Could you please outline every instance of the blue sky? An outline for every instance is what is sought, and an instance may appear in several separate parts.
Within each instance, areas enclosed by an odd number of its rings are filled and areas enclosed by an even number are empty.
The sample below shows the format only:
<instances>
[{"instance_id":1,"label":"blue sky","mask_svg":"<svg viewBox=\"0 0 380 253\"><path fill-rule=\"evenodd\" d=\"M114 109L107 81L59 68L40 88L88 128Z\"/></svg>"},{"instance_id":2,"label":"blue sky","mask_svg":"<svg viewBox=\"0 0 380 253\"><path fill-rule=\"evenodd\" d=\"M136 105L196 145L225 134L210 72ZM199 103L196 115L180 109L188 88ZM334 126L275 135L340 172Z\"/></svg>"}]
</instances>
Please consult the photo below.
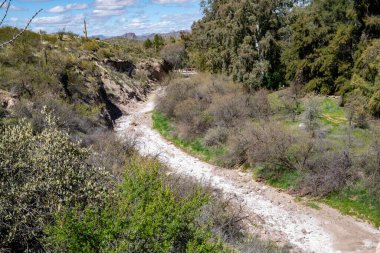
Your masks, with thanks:
<instances>
[{"instance_id":1,"label":"blue sky","mask_svg":"<svg viewBox=\"0 0 380 253\"><path fill-rule=\"evenodd\" d=\"M31 27L34 31L43 30L49 32L54 32L64 29L77 33L82 35L83 25L83 20L86 19L88 26L88 31L89 35L104 35L111 36L120 35L129 32L133 32L139 35L143 34L167 32L181 30L189 30L193 22L202 16L200 8L200 0L78 0L74 1L52 0L12 0L11 9L6 21L7 25L22 27L27 21L38 9L43 8L43 10L34 21Z\"/></svg>"}]
</instances>

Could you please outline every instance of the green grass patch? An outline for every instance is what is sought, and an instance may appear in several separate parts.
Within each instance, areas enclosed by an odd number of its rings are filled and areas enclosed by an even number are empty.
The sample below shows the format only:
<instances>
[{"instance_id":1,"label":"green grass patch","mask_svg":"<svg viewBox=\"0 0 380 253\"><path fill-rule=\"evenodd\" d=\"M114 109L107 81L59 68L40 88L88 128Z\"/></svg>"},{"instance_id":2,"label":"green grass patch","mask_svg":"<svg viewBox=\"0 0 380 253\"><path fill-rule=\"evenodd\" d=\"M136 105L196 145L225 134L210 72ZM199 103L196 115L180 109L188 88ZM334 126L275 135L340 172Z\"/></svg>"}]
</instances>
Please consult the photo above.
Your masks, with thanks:
<instances>
[{"instance_id":1,"label":"green grass patch","mask_svg":"<svg viewBox=\"0 0 380 253\"><path fill-rule=\"evenodd\" d=\"M339 126L347 123L346 115L345 111L343 107L339 106L338 101L337 99L327 98L323 98L321 102L321 121L326 125Z\"/></svg>"},{"instance_id":2,"label":"green grass patch","mask_svg":"<svg viewBox=\"0 0 380 253\"><path fill-rule=\"evenodd\" d=\"M254 170L254 176L257 178L263 178L267 184L268 183L271 186L281 189L289 189L295 187L297 182L300 175L298 171L292 170L285 170L280 168L278 169L269 169L264 166L259 166L261 167L256 167Z\"/></svg>"},{"instance_id":3,"label":"green grass patch","mask_svg":"<svg viewBox=\"0 0 380 253\"><path fill-rule=\"evenodd\" d=\"M331 194L327 197L323 198L321 201L340 211L344 214L351 215L372 222L376 227L380 226L380 200L375 200L370 198L368 192L364 187L358 186L353 186L355 187L348 188L340 192Z\"/></svg>"},{"instance_id":4,"label":"green grass patch","mask_svg":"<svg viewBox=\"0 0 380 253\"><path fill-rule=\"evenodd\" d=\"M305 204L309 207L317 210L320 210L321 208L317 203L310 201L309 201Z\"/></svg>"},{"instance_id":5,"label":"green grass patch","mask_svg":"<svg viewBox=\"0 0 380 253\"><path fill-rule=\"evenodd\" d=\"M166 137L169 135L170 131L170 122L168 117L161 113L156 111L154 111L152 115L153 123L153 128L159 131L160 133L161 134Z\"/></svg>"},{"instance_id":6,"label":"green grass patch","mask_svg":"<svg viewBox=\"0 0 380 253\"><path fill-rule=\"evenodd\" d=\"M177 146L194 155L206 161L209 161L220 165L219 159L224 153L223 147L210 148L203 145L200 139L191 140L191 141L184 140L172 134L171 124L170 119L160 112L154 111L152 116L153 122L153 126L158 132Z\"/></svg>"}]
</instances>

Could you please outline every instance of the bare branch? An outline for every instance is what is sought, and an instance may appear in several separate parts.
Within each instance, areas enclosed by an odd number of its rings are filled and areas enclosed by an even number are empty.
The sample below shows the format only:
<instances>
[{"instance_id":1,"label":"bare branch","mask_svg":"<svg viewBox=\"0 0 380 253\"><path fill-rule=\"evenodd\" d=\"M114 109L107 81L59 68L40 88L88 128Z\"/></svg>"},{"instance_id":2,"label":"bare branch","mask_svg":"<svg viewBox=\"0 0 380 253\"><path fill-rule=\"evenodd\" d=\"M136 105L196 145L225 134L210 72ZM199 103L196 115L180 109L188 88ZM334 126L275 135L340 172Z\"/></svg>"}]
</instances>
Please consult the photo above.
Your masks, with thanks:
<instances>
[{"instance_id":1,"label":"bare branch","mask_svg":"<svg viewBox=\"0 0 380 253\"><path fill-rule=\"evenodd\" d=\"M26 31L35 17L44 9L41 9L32 16L34 17L32 17L24 28L23 30L22 30L11 39L7 41L2 43L1 45L0 43L0 48L2 48L12 43Z\"/></svg>"},{"instance_id":2,"label":"bare branch","mask_svg":"<svg viewBox=\"0 0 380 253\"><path fill-rule=\"evenodd\" d=\"M0 10L6 2L8 0L4 0L0 6Z\"/></svg>"},{"instance_id":3,"label":"bare branch","mask_svg":"<svg viewBox=\"0 0 380 253\"><path fill-rule=\"evenodd\" d=\"M7 3L6 11L0 23L0 27L2 25L4 21L8 14L9 9L11 5L11 1L13 0L9 0L8 5ZM4 2L5 4L7 0L6 0L2 3L2 7L4 4Z\"/></svg>"}]
</instances>

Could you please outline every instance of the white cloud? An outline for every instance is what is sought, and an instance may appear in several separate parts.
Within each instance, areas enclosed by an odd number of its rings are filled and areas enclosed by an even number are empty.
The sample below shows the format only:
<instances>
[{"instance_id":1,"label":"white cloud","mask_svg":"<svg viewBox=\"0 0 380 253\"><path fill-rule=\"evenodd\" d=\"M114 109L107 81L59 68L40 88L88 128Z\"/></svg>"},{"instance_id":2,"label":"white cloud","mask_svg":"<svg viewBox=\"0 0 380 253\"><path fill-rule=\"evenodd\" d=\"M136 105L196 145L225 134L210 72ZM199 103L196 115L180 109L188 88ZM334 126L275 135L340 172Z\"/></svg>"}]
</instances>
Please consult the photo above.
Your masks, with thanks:
<instances>
[{"instance_id":1,"label":"white cloud","mask_svg":"<svg viewBox=\"0 0 380 253\"><path fill-rule=\"evenodd\" d=\"M84 14L80 14L76 15L64 15L52 16L38 17L34 19L33 24L42 25L46 27L51 26L69 26L67 27L73 26L75 27L82 24L84 18Z\"/></svg>"},{"instance_id":2,"label":"white cloud","mask_svg":"<svg viewBox=\"0 0 380 253\"><path fill-rule=\"evenodd\" d=\"M66 9L71 10L82 10L88 8L88 5L83 3L83 4L74 3L72 4L68 4L66 5Z\"/></svg>"},{"instance_id":3,"label":"white cloud","mask_svg":"<svg viewBox=\"0 0 380 253\"><path fill-rule=\"evenodd\" d=\"M9 9L13 11L22 11L26 10L26 9L12 5L10 5ZM2 7L2 8L6 9L9 3L5 3Z\"/></svg>"},{"instance_id":4,"label":"white cloud","mask_svg":"<svg viewBox=\"0 0 380 253\"><path fill-rule=\"evenodd\" d=\"M126 7L131 5L135 3L137 1L135 0L95 0L93 14L94 16L98 16L102 17L119 15L123 14Z\"/></svg>"},{"instance_id":5,"label":"white cloud","mask_svg":"<svg viewBox=\"0 0 380 253\"><path fill-rule=\"evenodd\" d=\"M56 6L48 10L48 12L53 13L63 13L65 11L65 7L63 6Z\"/></svg>"},{"instance_id":6,"label":"white cloud","mask_svg":"<svg viewBox=\"0 0 380 253\"><path fill-rule=\"evenodd\" d=\"M52 7L52 8L48 10L48 12L53 13L61 13L72 10L82 10L88 8L88 5L86 4L82 4L75 3L71 4L67 4L66 6L58 6Z\"/></svg>"},{"instance_id":7,"label":"white cloud","mask_svg":"<svg viewBox=\"0 0 380 253\"><path fill-rule=\"evenodd\" d=\"M194 2L194 0L153 0L153 3L160 4L183 4L187 3Z\"/></svg>"}]
</instances>

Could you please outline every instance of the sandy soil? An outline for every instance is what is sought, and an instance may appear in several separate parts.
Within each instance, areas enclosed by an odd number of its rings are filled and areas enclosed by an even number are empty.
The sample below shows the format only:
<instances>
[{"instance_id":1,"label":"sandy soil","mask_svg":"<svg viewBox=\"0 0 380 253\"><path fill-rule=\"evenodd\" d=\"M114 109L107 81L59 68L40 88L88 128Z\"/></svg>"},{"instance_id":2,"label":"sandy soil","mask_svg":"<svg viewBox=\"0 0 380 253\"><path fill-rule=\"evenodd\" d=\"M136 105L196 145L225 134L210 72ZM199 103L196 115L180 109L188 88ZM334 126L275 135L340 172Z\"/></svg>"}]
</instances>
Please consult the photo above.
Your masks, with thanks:
<instances>
[{"instance_id":1,"label":"sandy soil","mask_svg":"<svg viewBox=\"0 0 380 253\"><path fill-rule=\"evenodd\" d=\"M152 155L156 156L171 169L173 173L194 179L204 185L211 187L216 191L221 192L224 197L231 200L234 206L241 209L247 217L245 221L248 231L259 235L265 239L270 239L282 244L292 245L296 251L325 253L336 252L362 252L375 253L377 245L380 244L380 231L367 223L348 216L343 216L337 211L327 206L320 204L321 210L313 209L295 201L293 196L253 180L249 173L217 167L206 163L184 152L166 140L158 133L152 129L151 116L150 112L154 109L155 101L158 92L153 92L146 102L133 104L128 109L128 115L124 116L118 120L116 130L122 136L138 136L137 148L142 155Z\"/></svg>"}]
</instances>

